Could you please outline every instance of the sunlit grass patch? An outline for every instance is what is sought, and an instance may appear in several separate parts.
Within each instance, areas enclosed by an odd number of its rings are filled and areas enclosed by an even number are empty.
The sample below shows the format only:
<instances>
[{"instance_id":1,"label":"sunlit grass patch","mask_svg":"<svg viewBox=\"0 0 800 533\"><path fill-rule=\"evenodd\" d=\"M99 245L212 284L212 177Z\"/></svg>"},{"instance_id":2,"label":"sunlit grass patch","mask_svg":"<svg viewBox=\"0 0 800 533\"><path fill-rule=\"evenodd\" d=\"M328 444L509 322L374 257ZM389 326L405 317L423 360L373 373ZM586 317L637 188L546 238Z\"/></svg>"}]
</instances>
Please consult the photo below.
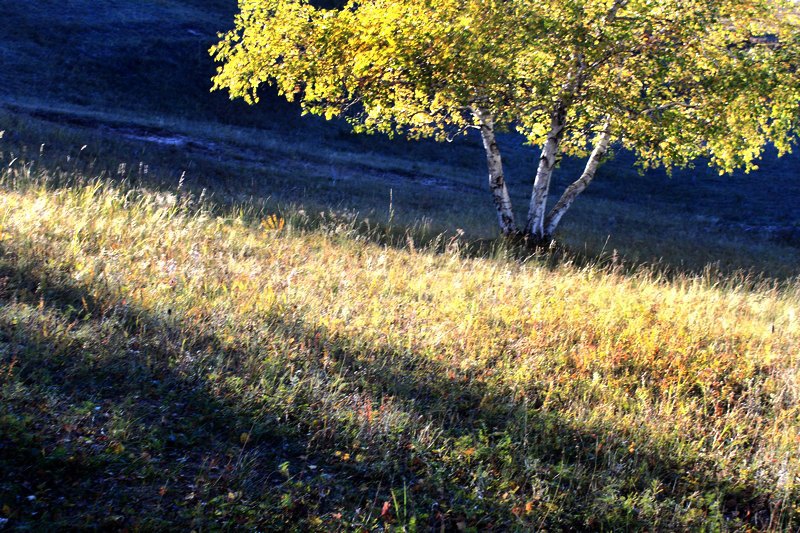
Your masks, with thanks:
<instances>
[{"instance_id":1,"label":"sunlit grass patch","mask_svg":"<svg viewBox=\"0 0 800 533\"><path fill-rule=\"evenodd\" d=\"M0 200L2 378L4 451L0 459L13 475L0 488L7 515L25 525L38 519L91 523L104 506L113 510L114 524L157 528L166 508L184 523L329 530L397 526L493 529L789 529L798 525L800 298L797 282L759 282L746 277L662 276L655 270L630 271L598 264L553 266L541 258L469 257L456 237L431 247L378 245L351 217L328 214L315 221L300 213L218 208L189 194L154 192L97 181L63 187L46 186L47 177L7 172ZM57 486L66 475L79 495L94 494L97 507L75 505ZM133 492L127 499L109 496L119 485Z\"/></svg>"}]
</instances>

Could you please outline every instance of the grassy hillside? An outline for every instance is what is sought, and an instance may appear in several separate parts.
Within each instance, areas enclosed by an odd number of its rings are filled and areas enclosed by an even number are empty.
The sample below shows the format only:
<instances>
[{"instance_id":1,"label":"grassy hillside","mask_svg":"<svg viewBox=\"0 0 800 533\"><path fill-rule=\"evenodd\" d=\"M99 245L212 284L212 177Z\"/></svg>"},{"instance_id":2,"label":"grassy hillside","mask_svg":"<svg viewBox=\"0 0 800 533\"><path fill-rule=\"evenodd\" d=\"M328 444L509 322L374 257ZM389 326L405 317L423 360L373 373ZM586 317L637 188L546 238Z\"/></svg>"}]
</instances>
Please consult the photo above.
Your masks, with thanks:
<instances>
[{"instance_id":1,"label":"grassy hillside","mask_svg":"<svg viewBox=\"0 0 800 533\"><path fill-rule=\"evenodd\" d=\"M171 527L342 530L405 527L409 530L612 529L790 530L800 525L799 403L800 289L796 282L778 285L712 276L666 280L647 270L626 274L612 266L548 267L535 258L528 261L464 257L458 238L440 243L438 254L409 243L403 250L374 244L379 238L347 219L313 223L302 212L270 213L220 208L187 194L158 193L101 182L75 182L41 168L5 169L0 204L0 396L0 453L2 513L9 523L23 528L53 525L153 528Z\"/></svg>"},{"instance_id":2,"label":"grassy hillside","mask_svg":"<svg viewBox=\"0 0 800 533\"><path fill-rule=\"evenodd\" d=\"M448 145L351 136L343 125L300 116L297 109L271 96L254 109L207 92L213 70L205 51L235 12L235 0L41 1L8 3L0 21L0 325L0 528L180 529L482 531L537 530L796 530L800 525L800 241L800 164L797 157L765 160L756 188L742 176L717 177L700 165L669 178L657 172L639 176L628 153L617 155L568 214L559 238L568 250L532 256L497 241L481 146L472 136ZM517 208L524 208L537 154L511 134L501 138ZM578 173L579 160L561 164L561 185Z\"/></svg>"}]
</instances>

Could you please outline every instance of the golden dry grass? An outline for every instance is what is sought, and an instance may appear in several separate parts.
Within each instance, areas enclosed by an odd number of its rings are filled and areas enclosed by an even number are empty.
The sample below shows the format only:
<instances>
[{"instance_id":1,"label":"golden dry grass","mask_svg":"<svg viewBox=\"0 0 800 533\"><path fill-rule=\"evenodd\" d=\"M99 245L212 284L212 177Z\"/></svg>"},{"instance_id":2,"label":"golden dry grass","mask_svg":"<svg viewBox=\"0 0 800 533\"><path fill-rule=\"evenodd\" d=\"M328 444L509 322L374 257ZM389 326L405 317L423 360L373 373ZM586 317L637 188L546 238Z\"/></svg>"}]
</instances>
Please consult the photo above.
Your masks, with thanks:
<instances>
[{"instance_id":1,"label":"golden dry grass","mask_svg":"<svg viewBox=\"0 0 800 533\"><path fill-rule=\"evenodd\" d=\"M510 528L782 529L798 526L800 483L800 284L756 283L744 276L722 278L709 271L705 276L662 279L654 270L631 273L595 265L548 268L535 258L525 261L466 257L457 238L445 243L445 252L379 246L354 229L352 222L330 218L322 229L305 230L303 213L284 218L241 211L222 212L182 197L96 182L57 190L37 183L13 187L8 176L0 198L0 244L6 259L44 284L77 287L97 303L100 315L135 321L142 353L161 345L173 346L170 367L207 385L209 393L249 409L289 435L302 435L305 449L333 472L330 484L340 484L341 498L298 510L283 506L266 513L274 523L294 523L316 528L401 526L422 528L439 513L452 526ZM68 326L31 305L12 301L2 313L21 317L52 344L69 334ZM354 472L375 501L358 504L357 489L342 472ZM382 500L390 502L390 512L381 514Z\"/></svg>"}]
</instances>

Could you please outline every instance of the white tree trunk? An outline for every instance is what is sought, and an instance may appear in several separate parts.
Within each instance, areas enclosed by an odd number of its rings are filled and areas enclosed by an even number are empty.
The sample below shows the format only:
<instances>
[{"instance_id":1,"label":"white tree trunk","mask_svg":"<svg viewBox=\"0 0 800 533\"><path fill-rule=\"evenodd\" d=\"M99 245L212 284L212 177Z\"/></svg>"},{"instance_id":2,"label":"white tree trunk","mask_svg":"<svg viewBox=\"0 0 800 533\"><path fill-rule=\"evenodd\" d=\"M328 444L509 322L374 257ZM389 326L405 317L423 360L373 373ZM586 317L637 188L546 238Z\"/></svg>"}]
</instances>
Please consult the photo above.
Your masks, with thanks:
<instances>
[{"instance_id":1,"label":"white tree trunk","mask_svg":"<svg viewBox=\"0 0 800 533\"><path fill-rule=\"evenodd\" d=\"M559 200L548 215L544 227L544 234L549 237L552 237L561 219L577 197L589 186L595 175L603 156L607 153L611 136L608 122L607 121L588 160L584 170L580 178L571 184L565 191Z\"/></svg>"},{"instance_id":2,"label":"white tree trunk","mask_svg":"<svg viewBox=\"0 0 800 533\"><path fill-rule=\"evenodd\" d=\"M545 220L547 201L552 174L554 169L565 124L566 111L563 105L559 104L551 116L551 128L541 154L530 203L525 233L537 240L544 240L547 236L545 229Z\"/></svg>"},{"instance_id":3,"label":"white tree trunk","mask_svg":"<svg viewBox=\"0 0 800 533\"><path fill-rule=\"evenodd\" d=\"M514 218L510 196L506 187L501 156L495 135L493 117L481 109L475 109L475 113L480 122L480 130L486 155L489 173L489 184L498 216L498 220L502 234L506 236L516 234L518 230Z\"/></svg>"}]
</instances>

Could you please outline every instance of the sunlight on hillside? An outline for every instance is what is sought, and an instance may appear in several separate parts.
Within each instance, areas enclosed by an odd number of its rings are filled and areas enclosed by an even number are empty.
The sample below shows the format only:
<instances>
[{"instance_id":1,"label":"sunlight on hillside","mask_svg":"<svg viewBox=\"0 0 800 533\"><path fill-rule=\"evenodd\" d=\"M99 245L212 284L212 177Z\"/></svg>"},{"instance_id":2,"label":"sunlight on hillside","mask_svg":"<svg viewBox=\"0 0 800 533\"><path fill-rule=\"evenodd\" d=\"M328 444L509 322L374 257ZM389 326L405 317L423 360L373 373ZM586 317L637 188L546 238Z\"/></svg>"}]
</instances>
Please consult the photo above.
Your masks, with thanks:
<instances>
[{"instance_id":1,"label":"sunlight on hillside","mask_svg":"<svg viewBox=\"0 0 800 533\"><path fill-rule=\"evenodd\" d=\"M503 2L436 0L70 0L58 2L0 2L0 443L0 531L274 531L436 533L599 531L800 532L800 158L795 150L800 132L800 21L788 0Z\"/></svg>"},{"instance_id":2,"label":"sunlight on hillside","mask_svg":"<svg viewBox=\"0 0 800 533\"><path fill-rule=\"evenodd\" d=\"M286 458L299 486L286 482L275 490L303 500L306 512L283 508L283 516L308 519L309 527L362 526L378 516L354 515L353 493L319 499L307 491L325 471L335 485L360 475L369 498L382 490L409 499L402 512L393 504L392 523L430 518L431 496L442 490L454 495L452 510L478 526L482 520L528 527L629 527L692 528L702 524L753 524L778 530L796 522L800 457L800 285L755 282L746 277L684 276L669 280L648 269L627 274L611 265L547 267L538 259L469 258L458 238L451 238L438 253L409 244L402 249L376 245L349 221L332 219L320 229L309 229L302 213L273 214L212 208L189 195L153 193L97 181L63 188L46 187L47 176L27 177L7 171L0 201L4 304L0 319L21 348L4 350L1 361L4 402L16 404L37 390L24 354L33 350L51 366L69 368L93 336L113 338L102 357L139 359L151 366L159 357L169 370L250 414L261 432L243 429L242 444L270 446L272 432L305 442L302 457ZM142 444L135 432L121 432L113 442L126 450ZM281 451L260 467L279 470ZM68 290L82 295L57 303ZM623 504L613 512L607 506L612 499Z\"/></svg>"}]
</instances>

